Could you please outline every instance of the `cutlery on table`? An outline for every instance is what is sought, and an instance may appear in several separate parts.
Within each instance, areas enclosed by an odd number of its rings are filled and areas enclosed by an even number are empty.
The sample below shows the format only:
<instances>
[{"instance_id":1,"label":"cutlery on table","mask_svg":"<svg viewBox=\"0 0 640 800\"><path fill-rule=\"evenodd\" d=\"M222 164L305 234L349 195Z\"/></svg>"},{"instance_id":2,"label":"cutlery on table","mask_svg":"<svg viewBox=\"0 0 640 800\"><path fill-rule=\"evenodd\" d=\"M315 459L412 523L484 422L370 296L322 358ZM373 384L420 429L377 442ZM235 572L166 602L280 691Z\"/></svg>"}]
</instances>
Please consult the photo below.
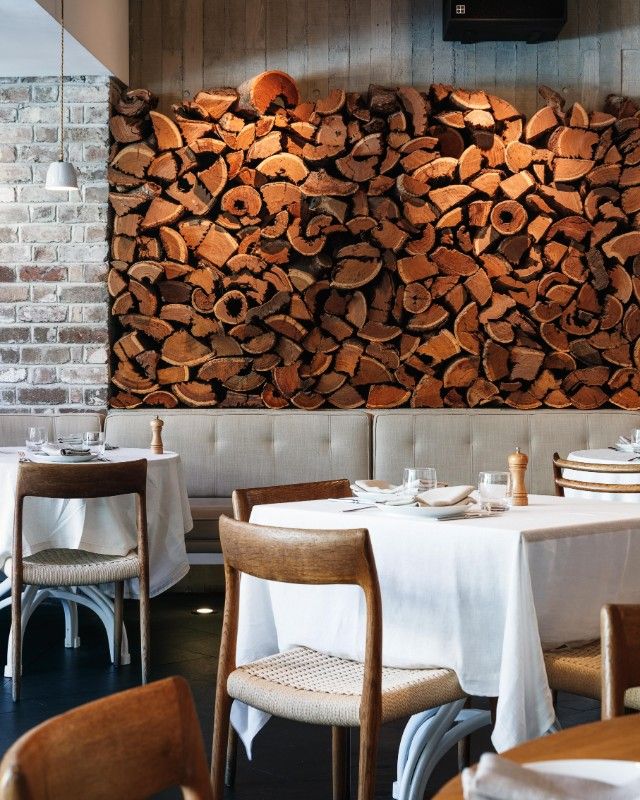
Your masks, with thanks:
<instances>
[{"instance_id":1,"label":"cutlery on table","mask_svg":"<svg viewBox=\"0 0 640 800\"><path fill-rule=\"evenodd\" d=\"M354 507L343 509L342 510L343 513L353 512L368 509L377 507L374 505L357 505Z\"/></svg>"}]
</instances>

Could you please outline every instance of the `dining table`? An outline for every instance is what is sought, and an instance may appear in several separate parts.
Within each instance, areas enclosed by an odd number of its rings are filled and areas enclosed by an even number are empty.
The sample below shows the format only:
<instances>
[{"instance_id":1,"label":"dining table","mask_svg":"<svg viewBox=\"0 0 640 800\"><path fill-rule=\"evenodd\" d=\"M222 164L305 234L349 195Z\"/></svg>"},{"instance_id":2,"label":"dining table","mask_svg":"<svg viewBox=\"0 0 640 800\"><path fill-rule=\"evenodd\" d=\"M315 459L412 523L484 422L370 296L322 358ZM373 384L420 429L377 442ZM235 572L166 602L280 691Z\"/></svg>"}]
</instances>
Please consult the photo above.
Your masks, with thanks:
<instances>
[{"instance_id":1,"label":"dining table","mask_svg":"<svg viewBox=\"0 0 640 800\"><path fill-rule=\"evenodd\" d=\"M502 754L502 756L517 763L523 764L544 761L587 759L626 761L640 763L640 715L630 715L602 721L580 725L525 743ZM450 781L435 795L434 800L462 800L463 794L460 776L457 776Z\"/></svg>"},{"instance_id":2,"label":"dining table","mask_svg":"<svg viewBox=\"0 0 640 800\"><path fill-rule=\"evenodd\" d=\"M556 722L544 661L544 650L598 639L600 607L606 602L640 602L640 506L536 495L531 495L528 504L493 516L446 520L413 516L388 507L355 507L351 499L284 503L255 506L250 522L286 527L314 529L365 528L369 531L380 583L383 609L383 665L393 667L415 668L444 667L455 671L462 687L469 695L498 698L491 741L499 752L545 734ZM240 595L240 614L236 658L239 665L296 646L306 646L344 658L363 660L365 633L365 604L359 588L350 586L303 586L274 583L243 574ZM267 721L269 715L235 701L231 721L250 753L253 738ZM400 745L397 785L401 783L407 746Z\"/></svg>"},{"instance_id":3,"label":"dining table","mask_svg":"<svg viewBox=\"0 0 640 800\"><path fill-rule=\"evenodd\" d=\"M52 548L80 549L99 554L123 556L137 547L135 500L132 495L84 499L26 498L23 515L23 553L25 557ZM143 459L147 459L147 517L149 564L149 593L152 598L168 589L188 574L189 565L185 544L185 535L193 525L180 456L172 451L154 455L149 449L121 447L108 450L103 457L105 461L123 463ZM107 633L112 661L114 654L112 585L66 588L26 586L23 595L23 629L39 604L51 598L61 600L65 615L65 646L78 647L80 642L77 631L77 605L81 604L93 610L100 617ZM2 447L0 451L0 570L10 576L16 482L20 457L29 458L22 447ZM11 586L9 576L0 581L0 608L11 604ZM125 597L138 597L138 578L125 581ZM129 663L128 642L123 629L121 663ZM100 460L86 465L95 471L96 483L100 481ZM10 657L8 653L5 676L10 676Z\"/></svg>"},{"instance_id":4,"label":"dining table","mask_svg":"<svg viewBox=\"0 0 640 800\"><path fill-rule=\"evenodd\" d=\"M640 484L640 452L629 452L618 450L612 447L572 451L566 459L586 463L620 465L635 465L638 469L638 473L630 472L593 472L563 469L563 478L591 483L603 483L616 485L633 484ZM613 492L589 492L581 489L565 488L564 493L566 497L600 500L606 500L618 502L640 503L640 493L632 492L621 493Z\"/></svg>"}]
</instances>

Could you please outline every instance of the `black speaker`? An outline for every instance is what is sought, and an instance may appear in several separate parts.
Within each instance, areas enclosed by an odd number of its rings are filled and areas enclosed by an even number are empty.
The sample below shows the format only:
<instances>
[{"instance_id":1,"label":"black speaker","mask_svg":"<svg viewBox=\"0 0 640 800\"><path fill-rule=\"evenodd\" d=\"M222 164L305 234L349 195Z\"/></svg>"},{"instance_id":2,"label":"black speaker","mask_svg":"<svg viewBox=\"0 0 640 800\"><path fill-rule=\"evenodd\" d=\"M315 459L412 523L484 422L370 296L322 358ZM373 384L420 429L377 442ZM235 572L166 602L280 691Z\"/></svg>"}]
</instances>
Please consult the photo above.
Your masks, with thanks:
<instances>
[{"instance_id":1,"label":"black speaker","mask_svg":"<svg viewBox=\"0 0 640 800\"><path fill-rule=\"evenodd\" d=\"M567 18L567 0L443 0L443 40L448 41L458 41L464 43L473 43L483 41L525 41L529 43L537 43L556 39Z\"/></svg>"}]
</instances>

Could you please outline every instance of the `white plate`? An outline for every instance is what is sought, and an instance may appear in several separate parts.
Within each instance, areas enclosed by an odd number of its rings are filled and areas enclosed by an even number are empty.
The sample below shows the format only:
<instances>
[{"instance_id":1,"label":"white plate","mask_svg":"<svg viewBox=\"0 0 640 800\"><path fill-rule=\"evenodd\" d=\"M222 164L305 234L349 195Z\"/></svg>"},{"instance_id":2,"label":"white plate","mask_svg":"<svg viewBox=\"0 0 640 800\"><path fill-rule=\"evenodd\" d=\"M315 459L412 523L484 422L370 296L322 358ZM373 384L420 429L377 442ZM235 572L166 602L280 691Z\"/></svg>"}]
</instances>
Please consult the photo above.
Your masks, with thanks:
<instances>
[{"instance_id":1,"label":"white plate","mask_svg":"<svg viewBox=\"0 0 640 800\"><path fill-rule=\"evenodd\" d=\"M442 519L454 516L462 516L465 512L467 506L401 506L387 505L380 503L376 506L386 513L408 516L436 519Z\"/></svg>"},{"instance_id":2,"label":"white plate","mask_svg":"<svg viewBox=\"0 0 640 800\"><path fill-rule=\"evenodd\" d=\"M96 459L98 457L94 454L64 455L53 454L47 455L40 453L29 453L28 456L32 461L39 463L64 463L68 464L77 463L85 463Z\"/></svg>"},{"instance_id":3,"label":"white plate","mask_svg":"<svg viewBox=\"0 0 640 800\"><path fill-rule=\"evenodd\" d=\"M640 762L631 761L596 759L564 759L556 760L525 763L523 766L541 773L561 775L600 781L615 786L623 786L635 780L640 779Z\"/></svg>"}]
</instances>

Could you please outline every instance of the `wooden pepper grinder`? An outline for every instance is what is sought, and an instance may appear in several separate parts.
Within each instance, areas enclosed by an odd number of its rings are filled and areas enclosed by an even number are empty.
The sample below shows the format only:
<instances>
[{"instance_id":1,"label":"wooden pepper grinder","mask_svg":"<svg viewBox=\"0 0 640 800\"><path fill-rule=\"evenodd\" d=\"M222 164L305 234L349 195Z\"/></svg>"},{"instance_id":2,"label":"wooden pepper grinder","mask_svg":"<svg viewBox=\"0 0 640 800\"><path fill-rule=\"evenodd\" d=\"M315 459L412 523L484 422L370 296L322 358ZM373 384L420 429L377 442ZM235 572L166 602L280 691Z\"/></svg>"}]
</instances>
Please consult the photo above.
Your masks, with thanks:
<instances>
[{"instance_id":1,"label":"wooden pepper grinder","mask_svg":"<svg viewBox=\"0 0 640 800\"><path fill-rule=\"evenodd\" d=\"M520 452L520 448L516 447L516 452L509 455L508 460L509 471L511 476L511 506L528 506L528 496L525 483L525 475L528 463L528 458L526 454Z\"/></svg>"},{"instance_id":2,"label":"wooden pepper grinder","mask_svg":"<svg viewBox=\"0 0 640 800\"><path fill-rule=\"evenodd\" d=\"M151 452L155 454L163 454L163 445L161 432L164 422L157 416L149 422L152 430L152 436L150 448Z\"/></svg>"}]
</instances>

